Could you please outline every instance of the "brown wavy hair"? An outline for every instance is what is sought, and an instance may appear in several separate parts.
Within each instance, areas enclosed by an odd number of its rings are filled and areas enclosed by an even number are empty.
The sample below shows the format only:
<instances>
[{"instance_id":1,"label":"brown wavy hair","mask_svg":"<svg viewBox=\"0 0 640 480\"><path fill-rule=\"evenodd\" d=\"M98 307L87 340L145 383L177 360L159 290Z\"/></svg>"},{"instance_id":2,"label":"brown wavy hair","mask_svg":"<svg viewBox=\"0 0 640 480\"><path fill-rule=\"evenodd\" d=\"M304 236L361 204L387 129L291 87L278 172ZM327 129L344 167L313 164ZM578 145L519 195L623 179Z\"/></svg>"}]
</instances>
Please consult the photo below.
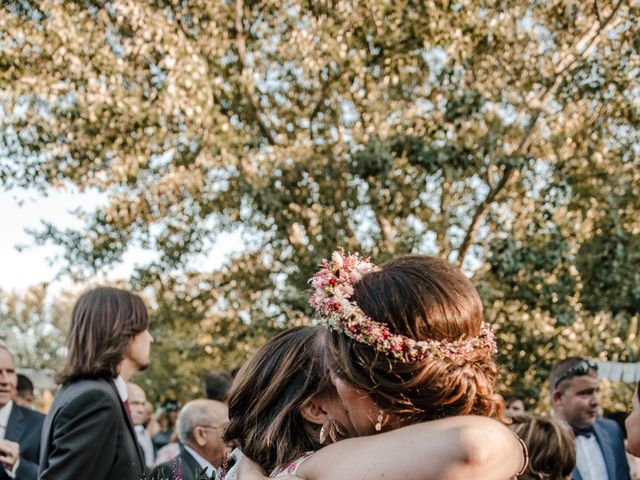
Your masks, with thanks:
<instances>
[{"instance_id":1,"label":"brown wavy hair","mask_svg":"<svg viewBox=\"0 0 640 480\"><path fill-rule=\"evenodd\" d=\"M576 449L574 436L558 422L551 418L526 415L517 415L512 418L511 429L522 439L527 447L529 458L527 469L517 478L525 480L555 480L567 478L571 475L576 463Z\"/></svg>"},{"instance_id":2,"label":"brown wavy hair","mask_svg":"<svg viewBox=\"0 0 640 480\"><path fill-rule=\"evenodd\" d=\"M502 398L493 392L498 369L489 350L477 350L458 360L429 357L413 363L403 363L358 342L337 331L328 330L326 357L332 371L346 382L367 392L376 404L388 414L395 414L404 425L452 416L473 414L503 419L504 405ZM377 271L368 273L355 285L352 299L374 321L386 323L393 333L403 335L419 341L429 339L454 341L462 336L478 336L483 319L482 305L478 294L471 282L453 265L434 256L407 255L387 262Z\"/></svg>"},{"instance_id":3,"label":"brown wavy hair","mask_svg":"<svg viewBox=\"0 0 640 480\"><path fill-rule=\"evenodd\" d=\"M118 366L124 358L130 339L148 328L149 322L147 309L141 297L123 289L107 287L99 287L85 293L77 300L72 313L71 324L67 340L68 353L65 366L55 379L62 385L81 379L90 378L114 379L118 374Z\"/></svg>"},{"instance_id":4,"label":"brown wavy hair","mask_svg":"<svg viewBox=\"0 0 640 480\"><path fill-rule=\"evenodd\" d=\"M319 449L322 445L306 431L300 411L305 402L318 394L330 391L331 385L326 374L318 327L296 327L278 334L257 351L242 367L235 378L228 396L229 424L224 433L224 441L237 443L244 454L260 465L269 473L275 468L284 466L305 452Z\"/></svg>"}]
</instances>

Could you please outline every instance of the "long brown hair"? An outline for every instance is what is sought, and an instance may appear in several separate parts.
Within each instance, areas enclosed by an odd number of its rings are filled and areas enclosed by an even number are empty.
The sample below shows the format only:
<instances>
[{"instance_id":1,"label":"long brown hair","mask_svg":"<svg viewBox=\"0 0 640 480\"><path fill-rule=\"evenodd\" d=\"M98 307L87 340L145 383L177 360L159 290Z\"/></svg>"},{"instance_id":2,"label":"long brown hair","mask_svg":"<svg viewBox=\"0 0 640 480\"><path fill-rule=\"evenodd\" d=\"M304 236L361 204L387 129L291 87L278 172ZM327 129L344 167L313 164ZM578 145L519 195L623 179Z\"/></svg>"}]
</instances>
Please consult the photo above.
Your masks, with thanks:
<instances>
[{"instance_id":1,"label":"long brown hair","mask_svg":"<svg viewBox=\"0 0 640 480\"><path fill-rule=\"evenodd\" d=\"M279 334L265 344L242 367L235 378L228 397L229 413L229 424L224 433L225 441L238 443L242 452L269 472L290 462L306 451L317 450L321 446L306 431L300 409L307 400L328 390L330 382L324 368L324 362L321 348L318 344L319 336L317 327L296 327Z\"/></svg>"},{"instance_id":2,"label":"long brown hair","mask_svg":"<svg viewBox=\"0 0 640 480\"><path fill-rule=\"evenodd\" d=\"M527 447L529 458L527 469L517 478L525 480L554 480L567 478L575 467L576 461L576 453L575 440L572 434L559 423L551 418L526 415L517 415L512 418L511 429L522 439Z\"/></svg>"},{"instance_id":3,"label":"long brown hair","mask_svg":"<svg viewBox=\"0 0 640 480\"><path fill-rule=\"evenodd\" d=\"M486 349L470 352L461 360L429 357L415 363L402 363L387 356L334 330L329 330L327 358L331 369L346 382L369 393L374 402L388 414L395 414L404 425L451 416L472 414L502 418L504 407L502 398L493 392L498 368ZM377 271L366 274L355 286L352 298L367 316L378 322L386 323L392 332L418 340L432 339L453 341L463 336L478 336L483 319L482 305L477 291L468 279L453 265L436 257L409 255L389 261Z\"/></svg>"},{"instance_id":4,"label":"long brown hair","mask_svg":"<svg viewBox=\"0 0 640 480\"><path fill-rule=\"evenodd\" d=\"M67 340L68 354L64 368L57 376L58 383L65 384L83 378L97 378L114 379L118 374L117 368L124 358L130 339L148 328L149 322L147 310L141 297L125 290L107 287L100 287L87 292L80 297L73 309L70 329Z\"/></svg>"}]
</instances>

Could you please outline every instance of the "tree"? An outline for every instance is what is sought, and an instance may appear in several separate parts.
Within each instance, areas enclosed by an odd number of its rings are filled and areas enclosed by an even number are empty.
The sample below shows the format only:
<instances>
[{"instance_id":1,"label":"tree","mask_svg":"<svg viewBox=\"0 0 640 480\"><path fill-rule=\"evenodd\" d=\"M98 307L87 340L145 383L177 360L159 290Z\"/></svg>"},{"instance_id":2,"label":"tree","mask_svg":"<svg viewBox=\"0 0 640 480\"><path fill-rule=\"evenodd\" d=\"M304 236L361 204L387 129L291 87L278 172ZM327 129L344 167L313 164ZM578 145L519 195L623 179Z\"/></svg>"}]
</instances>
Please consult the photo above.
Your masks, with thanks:
<instances>
[{"instance_id":1,"label":"tree","mask_svg":"<svg viewBox=\"0 0 640 480\"><path fill-rule=\"evenodd\" d=\"M30 287L23 292L8 292L0 290L0 342L8 347L15 357L17 366L21 368L52 370L57 368L59 360L65 353L65 332L68 326L72 305L70 292L62 291L54 302L50 301L49 287L44 284Z\"/></svg>"},{"instance_id":2,"label":"tree","mask_svg":"<svg viewBox=\"0 0 640 480\"><path fill-rule=\"evenodd\" d=\"M377 262L410 251L436 254L456 262L475 277L505 344L515 335L524 343L501 360L516 369L505 378L521 377L532 360L544 371L557 351L519 364L517 355L541 341L522 324L530 317L551 328L549 337L583 321L591 336L596 318L613 318L605 333L613 340L636 324L637 260L639 160L637 75L639 6L629 1L490 3L483 2L377 1L364 2L326 1L107 1L48 2L4 5L0 82L4 83L0 178L6 187L21 186L96 188L109 194L110 202L87 217L84 229L63 231L48 223L36 238L66 246L69 271L90 273L118 261L133 244L158 252L157 260L140 268L132 283L139 287L153 286L158 297L161 327L182 325L202 342L197 358L206 357L205 340L211 334L214 351L235 362L273 330L306 319L305 283L321 259L339 245L372 255ZM242 235L242 252L218 270L198 268L223 231ZM637 351L608 342L606 351L591 340L583 345L585 354L635 360ZM609 301L601 300L614 278L625 286ZM592 259L607 258L616 251L617 265ZM232 341L216 343L222 334ZM536 377L534 397L542 383Z\"/></svg>"}]
</instances>

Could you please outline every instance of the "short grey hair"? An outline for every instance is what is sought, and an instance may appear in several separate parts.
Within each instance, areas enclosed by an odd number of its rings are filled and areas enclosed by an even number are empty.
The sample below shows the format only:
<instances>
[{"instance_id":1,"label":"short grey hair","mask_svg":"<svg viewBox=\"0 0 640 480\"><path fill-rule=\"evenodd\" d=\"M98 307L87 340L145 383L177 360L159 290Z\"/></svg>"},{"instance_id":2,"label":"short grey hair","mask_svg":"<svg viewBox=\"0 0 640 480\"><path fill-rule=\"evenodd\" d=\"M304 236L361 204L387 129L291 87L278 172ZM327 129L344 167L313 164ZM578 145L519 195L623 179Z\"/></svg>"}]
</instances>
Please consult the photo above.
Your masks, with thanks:
<instances>
[{"instance_id":1,"label":"short grey hair","mask_svg":"<svg viewBox=\"0 0 640 480\"><path fill-rule=\"evenodd\" d=\"M193 440L193 429L197 426L221 426L216 424L220 419L218 417L226 410L226 406L220 402L202 399L192 401L186 404L180 411L177 418L176 427L177 435L180 442L184 444L189 440Z\"/></svg>"}]
</instances>

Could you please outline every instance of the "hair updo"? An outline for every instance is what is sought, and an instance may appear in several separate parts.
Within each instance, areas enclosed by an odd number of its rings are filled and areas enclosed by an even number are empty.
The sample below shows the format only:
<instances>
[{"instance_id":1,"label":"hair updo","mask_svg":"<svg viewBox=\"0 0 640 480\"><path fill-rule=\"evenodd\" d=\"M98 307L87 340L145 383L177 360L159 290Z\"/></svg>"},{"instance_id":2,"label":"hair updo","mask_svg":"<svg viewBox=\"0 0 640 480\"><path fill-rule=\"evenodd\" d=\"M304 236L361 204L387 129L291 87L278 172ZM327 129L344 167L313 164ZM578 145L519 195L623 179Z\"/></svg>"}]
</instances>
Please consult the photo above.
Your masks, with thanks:
<instances>
[{"instance_id":1,"label":"hair updo","mask_svg":"<svg viewBox=\"0 0 640 480\"><path fill-rule=\"evenodd\" d=\"M501 397L494 393L497 368L488 349L475 350L456 360L431 356L413 363L403 363L352 339L340 332L330 329L328 335L328 361L331 369L344 381L367 392L380 408L388 414L396 414L404 425L446 417L471 414L503 418L504 405ZM470 337L478 336L483 320L482 304L475 287L455 266L437 257L408 255L390 261L381 266L380 270L368 273L354 286L354 293L351 298L365 314L375 321L387 324L392 333L404 335L418 341L430 339L454 341L463 336Z\"/></svg>"}]
</instances>

